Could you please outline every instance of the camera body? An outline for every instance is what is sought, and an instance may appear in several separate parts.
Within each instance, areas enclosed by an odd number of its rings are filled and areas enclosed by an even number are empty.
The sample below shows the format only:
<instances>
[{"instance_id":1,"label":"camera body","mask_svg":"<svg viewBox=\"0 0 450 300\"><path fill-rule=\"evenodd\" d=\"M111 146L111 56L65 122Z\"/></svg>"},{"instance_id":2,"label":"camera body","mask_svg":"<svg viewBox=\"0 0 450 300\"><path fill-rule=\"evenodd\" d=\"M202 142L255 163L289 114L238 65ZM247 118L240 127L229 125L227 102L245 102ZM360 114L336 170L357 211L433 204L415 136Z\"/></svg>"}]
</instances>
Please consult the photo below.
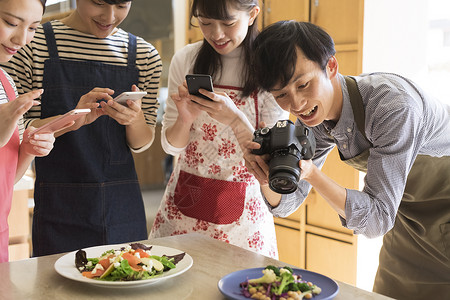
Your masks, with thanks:
<instances>
[{"instance_id":1,"label":"camera body","mask_svg":"<svg viewBox=\"0 0 450 300\"><path fill-rule=\"evenodd\" d=\"M253 141L261 145L260 149L255 149L251 152L257 155L270 154L269 169L269 187L275 192L282 194L286 194L294 192L297 188L301 173L299 166L299 161L304 160L311 159L315 153L316 143L313 132L302 124L295 125L291 120L280 120L271 128L265 127L255 131Z\"/></svg>"}]
</instances>

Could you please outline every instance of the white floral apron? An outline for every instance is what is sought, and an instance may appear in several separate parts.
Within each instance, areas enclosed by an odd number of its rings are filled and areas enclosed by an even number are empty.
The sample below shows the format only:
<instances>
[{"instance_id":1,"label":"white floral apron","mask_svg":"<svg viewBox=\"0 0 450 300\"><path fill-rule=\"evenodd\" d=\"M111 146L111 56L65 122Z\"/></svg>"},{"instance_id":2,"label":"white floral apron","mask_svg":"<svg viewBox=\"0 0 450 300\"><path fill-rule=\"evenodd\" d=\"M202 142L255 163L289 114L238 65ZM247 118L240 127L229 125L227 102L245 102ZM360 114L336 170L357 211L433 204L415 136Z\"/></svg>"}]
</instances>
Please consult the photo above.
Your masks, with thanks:
<instances>
[{"instance_id":1,"label":"white floral apron","mask_svg":"<svg viewBox=\"0 0 450 300\"><path fill-rule=\"evenodd\" d=\"M268 210L261 195L259 183L247 170L239 144L231 128L216 121L206 113L202 113L191 127L190 140L186 148L180 155L177 163L169 181L150 234L150 238L183 234L195 232L274 258L278 258L276 239L273 217ZM214 86L216 92L226 92L234 102L237 107L244 113L252 124L258 124L258 106L256 93L245 99L241 98L241 92L239 88L227 86Z\"/></svg>"}]
</instances>

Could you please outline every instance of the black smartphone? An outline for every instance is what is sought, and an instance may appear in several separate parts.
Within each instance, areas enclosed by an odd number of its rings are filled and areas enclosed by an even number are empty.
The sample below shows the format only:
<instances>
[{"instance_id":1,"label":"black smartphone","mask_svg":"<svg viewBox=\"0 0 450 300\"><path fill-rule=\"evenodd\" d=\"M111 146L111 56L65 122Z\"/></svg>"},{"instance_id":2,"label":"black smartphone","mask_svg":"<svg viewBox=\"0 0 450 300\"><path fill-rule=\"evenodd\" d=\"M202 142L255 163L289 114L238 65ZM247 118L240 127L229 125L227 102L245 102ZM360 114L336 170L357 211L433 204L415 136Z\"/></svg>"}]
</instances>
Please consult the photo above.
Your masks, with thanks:
<instances>
[{"instance_id":1,"label":"black smartphone","mask_svg":"<svg viewBox=\"0 0 450 300\"><path fill-rule=\"evenodd\" d=\"M213 88L212 79L210 75L198 74L189 74L187 75L186 76L186 80L188 88L189 93L196 96L204 98L204 99L212 101L211 99L198 92L200 88L213 92Z\"/></svg>"}]
</instances>

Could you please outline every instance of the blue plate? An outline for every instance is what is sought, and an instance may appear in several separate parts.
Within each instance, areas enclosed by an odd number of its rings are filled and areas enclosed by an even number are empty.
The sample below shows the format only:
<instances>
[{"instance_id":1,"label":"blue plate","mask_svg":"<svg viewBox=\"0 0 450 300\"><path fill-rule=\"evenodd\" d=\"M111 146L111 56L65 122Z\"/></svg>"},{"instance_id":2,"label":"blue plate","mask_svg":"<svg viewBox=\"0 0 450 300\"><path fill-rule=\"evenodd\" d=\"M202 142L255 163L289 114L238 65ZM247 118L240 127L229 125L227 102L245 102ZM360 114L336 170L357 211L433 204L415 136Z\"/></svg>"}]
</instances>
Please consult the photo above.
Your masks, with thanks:
<instances>
[{"instance_id":1,"label":"blue plate","mask_svg":"<svg viewBox=\"0 0 450 300\"><path fill-rule=\"evenodd\" d=\"M238 300L250 300L241 294L240 283L246 281L248 279L258 278L263 276L262 271L265 268L253 268L251 269L247 269L234 272L222 277L218 283L218 287L221 293L229 299ZM321 293L311 298L314 300L319 300L332 299L337 295L339 288L336 282L330 278L320 274L302 269L293 268L294 273L302 276L303 280L312 282L322 289Z\"/></svg>"}]
</instances>

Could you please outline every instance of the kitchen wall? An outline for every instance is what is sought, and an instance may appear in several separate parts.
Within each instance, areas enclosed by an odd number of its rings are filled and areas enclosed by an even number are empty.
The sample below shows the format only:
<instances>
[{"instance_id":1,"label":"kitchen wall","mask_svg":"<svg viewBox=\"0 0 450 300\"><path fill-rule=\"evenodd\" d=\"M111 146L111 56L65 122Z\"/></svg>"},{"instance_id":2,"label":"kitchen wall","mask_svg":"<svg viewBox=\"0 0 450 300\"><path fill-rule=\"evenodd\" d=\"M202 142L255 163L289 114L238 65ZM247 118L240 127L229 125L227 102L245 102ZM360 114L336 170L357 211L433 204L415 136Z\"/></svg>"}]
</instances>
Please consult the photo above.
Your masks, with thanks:
<instances>
[{"instance_id":1,"label":"kitchen wall","mask_svg":"<svg viewBox=\"0 0 450 300\"><path fill-rule=\"evenodd\" d=\"M385 71L399 73L415 81L430 93L442 101L450 104L450 91L447 87L450 80L450 0L365 0L364 36L363 59L363 72Z\"/></svg>"},{"instance_id":2,"label":"kitchen wall","mask_svg":"<svg viewBox=\"0 0 450 300\"><path fill-rule=\"evenodd\" d=\"M123 21L119 27L134 34L143 38L154 45L158 50L162 60L163 70L161 77L161 86L166 88L167 84L169 64L174 53L174 13L172 1L164 0L134 0L127 18Z\"/></svg>"},{"instance_id":3,"label":"kitchen wall","mask_svg":"<svg viewBox=\"0 0 450 300\"><path fill-rule=\"evenodd\" d=\"M186 0L172 0L174 19L174 47L175 51L181 49L185 44L185 36L187 13Z\"/></svg>"}]
</instances>

